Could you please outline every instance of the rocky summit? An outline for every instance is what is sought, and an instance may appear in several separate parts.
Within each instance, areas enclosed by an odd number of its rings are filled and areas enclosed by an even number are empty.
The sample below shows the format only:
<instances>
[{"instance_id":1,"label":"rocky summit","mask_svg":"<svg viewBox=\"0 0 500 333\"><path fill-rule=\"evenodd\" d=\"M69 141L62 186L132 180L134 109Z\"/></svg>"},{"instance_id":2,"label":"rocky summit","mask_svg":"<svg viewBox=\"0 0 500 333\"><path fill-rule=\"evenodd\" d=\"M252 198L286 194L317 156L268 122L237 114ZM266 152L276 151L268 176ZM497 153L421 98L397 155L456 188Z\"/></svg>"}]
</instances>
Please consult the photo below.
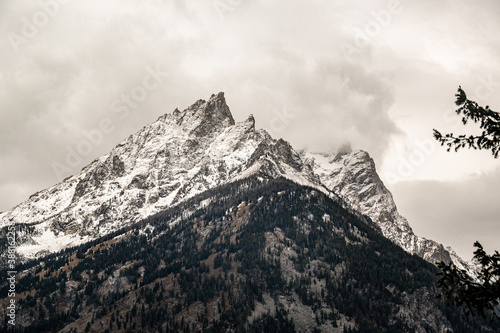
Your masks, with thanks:
<instances>
[{"instance_id":1,"label":"rocky summit","mask_svg":"<svg viewBox=\"0 0 500 333\"><path fill-rule=\"evenodd\" d=\"M159 118L155 123L148 125L118 145L108 154L96 159L78 174L65 180L61 183L32 195L27 201L0 215L0 227L12 221L20 228L18 253L28 258L33 258L92 240L159 212L201 192L250 175L262 169L269 177L286 176L305 184L319 184L311 170L304 167L300 157L286 141L273 139L263 130L256 130L253 116L236 125L225 101L224 94L211 95L209 101L199 100L182 112L176 110Z\"/></svg>"}]
</instances>

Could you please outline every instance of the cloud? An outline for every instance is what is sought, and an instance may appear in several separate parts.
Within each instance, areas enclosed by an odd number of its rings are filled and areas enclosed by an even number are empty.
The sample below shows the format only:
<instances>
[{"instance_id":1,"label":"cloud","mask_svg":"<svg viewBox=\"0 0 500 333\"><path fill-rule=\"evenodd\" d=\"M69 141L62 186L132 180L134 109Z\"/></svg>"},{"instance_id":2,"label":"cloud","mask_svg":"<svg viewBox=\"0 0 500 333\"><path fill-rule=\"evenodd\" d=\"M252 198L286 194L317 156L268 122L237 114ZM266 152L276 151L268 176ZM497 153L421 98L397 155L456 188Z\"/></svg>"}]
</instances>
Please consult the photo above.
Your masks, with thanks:
<instances>
[{"instance_id":1,"label":"cloud","mask_svg":"<svg viewBox=\"0 0 500 333\"><path fill-rule=\"evenodd\" d=\"M401 214L407 218L417 234L437 241L447 246L451 245L463 258L468 259L472 257L474 241L480 241L490 253L498 249L498 242L500 231L500 207L497 200L500 196L500 167L495 170L487 173L481 173L462 181L452 182L428 181L405 181L390 186Z\"/></svg>"},{"instance_id":2,"label":"cloud","mask_svg":"<svg viewBox=\"0 0 500 333\"><path fill-rule=\"evenodd\" d=\"M308 145L320 149L332 150L346 141L351 141L355 147L369 150L376 156L382 155L390 136L399 131L386 113L394 100L388 80L384 73L346 62L338 44L344 37L340 23L343 17L340 5L313 3L296 3L284 5L280 1L244 3L222 12L212 2L162 1L137 2L133 1L82 2L53 0L48 8L38 3L8 2L3 4L0 31L2 48L0 58L6 65L0 72L0 167L3 184L20 184L16 193L23 193L22 198L3 191L1 209L7 209L37 190L55 183L71 173L76 173L94 158L105 153L131 133L176 107L185 108L199 98L206 98L215 92L224 91L237 120L243 120L252 112L260 126L300 146ZM139 103L131 103L126 117L118 109L124 106L125 96L138 92L150 69L157 69L169 75ZM111 120L114 130L106 134L101 143L89 148L78 163L65 163L71 151L77 150L88 133L98 129L102 120ZM64 174L55 170L54 164L65 166Z\"/></svg>"}]
</instances>

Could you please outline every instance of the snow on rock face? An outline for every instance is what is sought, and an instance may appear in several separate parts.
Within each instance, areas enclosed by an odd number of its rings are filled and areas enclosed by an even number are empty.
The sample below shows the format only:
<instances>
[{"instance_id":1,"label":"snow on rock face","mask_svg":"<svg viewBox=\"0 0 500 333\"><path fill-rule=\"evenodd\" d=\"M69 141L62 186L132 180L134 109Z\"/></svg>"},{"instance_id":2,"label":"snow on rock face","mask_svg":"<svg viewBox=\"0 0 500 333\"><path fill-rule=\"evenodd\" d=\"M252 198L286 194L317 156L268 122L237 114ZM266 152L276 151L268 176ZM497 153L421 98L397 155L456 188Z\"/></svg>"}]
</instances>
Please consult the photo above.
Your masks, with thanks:
<instances>
[{"instance_id":1,"label":"snow on rock face","mask_svg":"<svg viewBox=\"0 0 500 333\"><path fill-rule=\"evenodd\" d=\"M399 214L392 195L377 174L374 161L366 151L345 152L334 154L328 154L301 152L302 156L320 178L322 183L330 190L336 193L356 211L371 218L380 228L385 236L411 254L415 254L432 263L443 261L448 262L452 261L459 267L470 270L470 265L462 260L453 250L444 248L441 244L415 235L406 218Z\"/></svg>"},{"instance_id":2,"label":"snow on rock face","mask_svg":"<svg viewBox=\"0 0 500 333\"><path fill-rule=\"evenodd\" d=\"M272 177L284 176L302 184L316 186L317 182L311 170L302 170L299 156L287 142L273 140L265 130L256 130L253 115L241 123L236 124L221 92L206 101L199 100L182 112L176 109L173 113L162 116L155 122L146 126L114 148L110 153L95 160L78 175L69 178L61 183L33 195L26 201L7 212L0 214L0 228L5 227L10 220L19 225L32 225L31 229L24 234L24 242L19 243L18 252L29 258L59 250L67 246L81 244L140 220L208 189L260 172Z\"/></svg>"},{"instance_id":3,"label":"snow on rock face","mask_svg":"<svg viewBox=\"0 0 500 333\"><path fill-rule=\"evenodd\" d=\"M176 110L172 113L163 115L155 122L145 127L118 145L108 154L96 159L79 173L52 187L37 193L8 212L0 213L0 228L4 228L11 220L18 225L20 240L18 252L28 258L35 257L89 241L159 212L201 192L258 173L271 177L285 177L299 184L314 187L320 191L342 199L346 205L362 214L369 216L380 228L385 236L410 253L418 255L431 262L453 260L460 267L467 268L467 264L452 251L435 242L415 235L406 219L399 214L391 194L377 175L374 162L366 152L344 149L336 154L298 153L284 140L274 140L265 130L255 130L255 120L252 115L244 122L235 123L223 94L219 92L207 101L199 100L183 111Z\"/></svg>"}]
</instances>

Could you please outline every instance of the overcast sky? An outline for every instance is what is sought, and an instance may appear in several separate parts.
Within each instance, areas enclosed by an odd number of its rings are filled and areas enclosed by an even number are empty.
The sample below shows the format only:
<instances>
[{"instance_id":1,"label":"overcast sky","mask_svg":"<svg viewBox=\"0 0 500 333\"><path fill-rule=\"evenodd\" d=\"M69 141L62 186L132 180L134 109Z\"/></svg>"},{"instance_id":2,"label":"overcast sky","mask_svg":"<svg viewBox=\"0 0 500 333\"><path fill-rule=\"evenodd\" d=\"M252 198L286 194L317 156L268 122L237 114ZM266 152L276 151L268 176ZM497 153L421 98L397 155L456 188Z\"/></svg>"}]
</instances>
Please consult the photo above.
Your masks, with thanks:
<instances>
[{"instance_id":1,"label":"overcast sky","mask_svg":"<svg viewBox=\"0 0 500 333\"><path fill-rule=\"evenodd\" d=\"M34 193L78 172L96 157L106 153L129 135L177 107L184 109L198 99L208 99L212 93L223 91L236 121L244 121L249 114L254 114L258 127L267 128L275 138L283 137L297 148L330 151L349 141L354 149L364 149L371 154L384 181L392 191L402 214L407 217L417 234L454 247L465 259L471 259L474 240L480 240L489 251L500 248L500 163L487 152L468 151L449 153L432 141L432 128L457 132L465 130L455 115L454 96L459 84L479 103L500 111L500 3L496 0L375 1L210 0L1 0L0 5L0 211L8 210ZM79 149L86 153L69 160L70 153ZM89 136L94 139L91 146L82 146Z\"/></svg>"}]
</instances>

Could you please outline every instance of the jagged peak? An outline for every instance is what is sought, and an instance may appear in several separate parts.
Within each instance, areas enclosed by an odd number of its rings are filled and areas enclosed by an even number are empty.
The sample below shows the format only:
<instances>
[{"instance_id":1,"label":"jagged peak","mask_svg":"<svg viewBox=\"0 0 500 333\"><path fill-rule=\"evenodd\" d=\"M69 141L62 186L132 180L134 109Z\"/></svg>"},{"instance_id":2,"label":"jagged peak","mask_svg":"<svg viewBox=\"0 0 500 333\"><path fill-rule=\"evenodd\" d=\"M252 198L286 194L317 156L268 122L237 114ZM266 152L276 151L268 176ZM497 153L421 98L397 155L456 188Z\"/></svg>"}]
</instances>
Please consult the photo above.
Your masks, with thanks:
<instances>
[{"instance_id":1,"label":"jagged peak","mask_svg":"<svg viewBox=\"0 0 500 333\"><path fill-rule=\"evenodd\" d=\"M217 94L212 94L210 98L210 100L220 100L224 102L225 104L225 99L224 92L220 92Z\"/></svg>"},{"instance_id":2,"label":"jagged peak","mask_svg":"<svg viewBox=\"0 0 500 333\"><path fill-rule=\"evenodd\" d=\"M229 108L227 104L224 96L224 92L220 92L217 94L212 94L209 100L208 100L203 108L205 114L209 114L212 116L228 121L230 125L234 125L235 122Z\"/></svg>"},{"instance_id":3,"label":"jagged peak","mask_svg":"<svg viewBox=\"0 0 500 333\"><path fill-rule=\"evenodd\" d=\"M227 104L224 96L224 92L220 92L217 94L212 94L208 101L203 99L199 99L194 103L182 111L177 108L170 114L166 114L158 118L158 122L169 123L174 123L179 126L180 126L190 133L198 137L204 136L210 133L217 132L222 128L226 128L235 124L232 114Z\"/></svg>"},{"instance_id":4,"label":"jagged peak","mask_svg":"<svg viewBox=\"0 0 500 333\"><path fill-rule=\"evenodd\" d=\"M250 114L246 121L245 120L245 124L249 124L254 130L255 128L255 119L253 115L254 114Z\"/></svg>"},{"instance_id":5,"label":"jagged peak","mask_svg":"<svg viewBox=\"0 0 500 333\"><path fill-rule=\"evenodd\" d=\"M372 160L372 158L369 153L363 150L357 150L352 152L348 155L355 157L360 160Z\"/></svg>"},{"instance_id":6,"label":"jagged peak","mask_svg":"<svg viewBox=\"0 0 500 333\"><path fill-rule=\"evenodd\" d=\"M339 162L341 161L353 163L351 162L363 162L372 161L372 159L368 152L367 152L363 150L353 150L349 151L346 149L342 150L340 150L336 153L335 153L331 162Z\"/></svg>"},{"instance_id":7,"label":"jagged peak","mask_svg":"<svg viewBox=\"0 0 500 333\"><path fill-rule=\"evenodd\" d=\"M287 141L282 138L281 138L277 140L277 145L287 147L291 147L291 144Z\"/></svg>"},{"instance_id":8,"label":"jagged peak","mask_svg":"<svg viewBox=\"0 0 500 333\"><path fill-rule=\"evenodd\" d=\"M196 111L202 107L206 102L205 100L201 99L199 99L185 110L184 111L192 110Z\"/></svg>"},{"instance_id":9,"label":"jagged peak","mask_svg":"<svg viewBox=\"0 0 500 333\"><path fill-rule=\"evenodd\" d=\"M187 110L203 111L205 113L209 112L216 113L220 113L224 116L232 119L232 115L227 104L224 96L224 92L220 92L217 94L212 94L208 101L201 99L197 101L191 106Z\"/></svg>"}]
</instances>

